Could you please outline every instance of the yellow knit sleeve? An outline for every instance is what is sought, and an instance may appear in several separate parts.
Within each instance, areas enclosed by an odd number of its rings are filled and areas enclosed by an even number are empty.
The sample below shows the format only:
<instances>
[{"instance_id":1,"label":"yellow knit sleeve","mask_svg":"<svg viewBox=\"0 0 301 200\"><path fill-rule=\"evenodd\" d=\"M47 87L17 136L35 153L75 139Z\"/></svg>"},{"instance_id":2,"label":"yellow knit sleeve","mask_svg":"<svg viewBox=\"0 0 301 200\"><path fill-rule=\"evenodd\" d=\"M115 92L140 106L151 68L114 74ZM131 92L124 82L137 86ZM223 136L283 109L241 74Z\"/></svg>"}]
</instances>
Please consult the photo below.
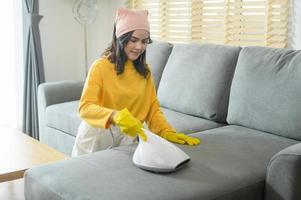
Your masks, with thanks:
<instances>
[{"instance_id":1,"label":"yellow knit sleeve","mask_svg":"<svg viewBox=\"0 0 301 200\"><path fill-rule=\"evenodd\" d=\"M146 122L150 130L155 133L161 136L162 133L169 132L176 132L176 130L169 124L164 115L160 107L160 104L157 98L156 91L154 84L152 75L148 78L150 79L151 89L151 103L150 107L146 120Z\"/></svg>"},{"instance_id":2,"label":"yellow knit sleeve","mask_svg":"<svg viewBox=\"0 0 301 200\"><path fill-rule=\"evenodd\" d=\"M102 65L105 65L105 63L101 61L96 61L91 67L88 74L83 90L79 104L79 111L80 117L93 127L108 128L110 125L109 121L110 117L114 110L100 106L100 94L102 90L102 76L101 69Z\"/></svg>"}]
</instances>

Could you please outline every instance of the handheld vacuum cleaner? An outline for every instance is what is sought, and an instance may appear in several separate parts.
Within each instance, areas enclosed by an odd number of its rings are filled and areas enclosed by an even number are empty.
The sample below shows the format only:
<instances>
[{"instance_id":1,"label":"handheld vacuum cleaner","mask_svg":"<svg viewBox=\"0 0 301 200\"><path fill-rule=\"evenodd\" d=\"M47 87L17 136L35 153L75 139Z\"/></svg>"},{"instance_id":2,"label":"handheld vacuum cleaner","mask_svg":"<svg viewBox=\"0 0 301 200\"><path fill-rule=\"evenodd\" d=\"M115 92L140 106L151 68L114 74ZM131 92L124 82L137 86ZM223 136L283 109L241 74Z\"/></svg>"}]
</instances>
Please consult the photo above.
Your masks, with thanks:
<instances>
[{"instance_id":1,"label":"handheld vacuum cleaner","mask_svg":"<svg viewBox=\"0 0 301 200\"><path fill-rule=\"evenodd\" d=\"M143 129L147 137L147 141L143 141L140 137L139 139L139 143L134 153L132 160L135 165L142 169L153 172L162 173L173 172L180 168L190 161L190 157L184 152L175 145L148 130Z\"/></svg>"}]
</instances>

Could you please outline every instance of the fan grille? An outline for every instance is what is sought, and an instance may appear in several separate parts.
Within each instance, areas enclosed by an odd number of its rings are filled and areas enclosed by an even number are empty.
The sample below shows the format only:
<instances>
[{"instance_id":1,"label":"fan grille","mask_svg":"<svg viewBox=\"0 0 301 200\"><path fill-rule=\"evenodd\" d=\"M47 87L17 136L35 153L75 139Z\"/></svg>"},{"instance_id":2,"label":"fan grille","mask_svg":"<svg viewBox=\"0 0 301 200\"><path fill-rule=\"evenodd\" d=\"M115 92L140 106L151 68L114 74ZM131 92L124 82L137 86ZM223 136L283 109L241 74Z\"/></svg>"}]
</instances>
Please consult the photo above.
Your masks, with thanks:
<instances>
[{"instance_id":1,"label":"fan grille","mask_svg":"<svg viewBox=\"0 0 301 200\"><path fill-rule=\"evenodd\" d=\"M73 10L72 8L74 18L81 24L85 25L93 23L96 18L97 14L98 7L97 4L97 0L75 0L74 4L73 5Z\"/></svg>"}]
</instances>

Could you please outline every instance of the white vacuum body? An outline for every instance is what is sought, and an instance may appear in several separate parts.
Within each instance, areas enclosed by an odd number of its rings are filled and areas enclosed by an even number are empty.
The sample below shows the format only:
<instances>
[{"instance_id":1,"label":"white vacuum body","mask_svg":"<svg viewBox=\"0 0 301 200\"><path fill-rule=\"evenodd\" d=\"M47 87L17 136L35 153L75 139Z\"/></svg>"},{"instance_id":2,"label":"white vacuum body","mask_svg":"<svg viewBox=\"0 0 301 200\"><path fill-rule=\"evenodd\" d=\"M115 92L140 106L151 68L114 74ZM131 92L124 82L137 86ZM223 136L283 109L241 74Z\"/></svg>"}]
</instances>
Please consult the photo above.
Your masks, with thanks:
<instances>
[{"instance_id":1,"label":"white vacuum body","mask_svg":"<svg viewBox=\"0 0 301 200\"><path fill-rule=\"evenodd\" d=\"M148 130L143 129L147 137L147 141L143 141L143 140L139 138L139 143L135 151L132 159L134 164L140 168L149 171L161 173L173 172L180 168L190 161L190 157L184 152L175 145Z\"/></svg>"}]
</instances>

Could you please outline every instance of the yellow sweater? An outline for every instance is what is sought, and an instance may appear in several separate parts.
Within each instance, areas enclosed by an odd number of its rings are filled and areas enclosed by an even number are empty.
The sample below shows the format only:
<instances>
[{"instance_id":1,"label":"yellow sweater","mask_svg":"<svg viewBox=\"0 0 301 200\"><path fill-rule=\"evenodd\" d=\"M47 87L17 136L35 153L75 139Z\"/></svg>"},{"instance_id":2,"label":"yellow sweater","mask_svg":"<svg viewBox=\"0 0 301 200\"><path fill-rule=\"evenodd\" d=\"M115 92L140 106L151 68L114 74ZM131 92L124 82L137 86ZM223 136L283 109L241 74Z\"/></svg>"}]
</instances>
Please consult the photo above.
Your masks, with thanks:
<instances>
[{"instance_id":1,"label":"yellow sweater","mask_svg":"<svg viewBox=\"0 0 301 200\"><path fill-rule=\"evenodd\" d=\"M164 132L177 132L169 124L166 120L161 110L157 98L152 76L146 79L138 73L135 69L132 61L127 61L125 64L125 70L121 75L117 75L113 64L106 58L101 58L93 63L89 71L82 94L79 105L80 117L92 126L96 127L107 128L110 126L109 120L110 116L114 110L118 111L124 108L126 108L138 119L142 122L146 122L151 131L160 135Z\"/></svg>"}]
</instances>

